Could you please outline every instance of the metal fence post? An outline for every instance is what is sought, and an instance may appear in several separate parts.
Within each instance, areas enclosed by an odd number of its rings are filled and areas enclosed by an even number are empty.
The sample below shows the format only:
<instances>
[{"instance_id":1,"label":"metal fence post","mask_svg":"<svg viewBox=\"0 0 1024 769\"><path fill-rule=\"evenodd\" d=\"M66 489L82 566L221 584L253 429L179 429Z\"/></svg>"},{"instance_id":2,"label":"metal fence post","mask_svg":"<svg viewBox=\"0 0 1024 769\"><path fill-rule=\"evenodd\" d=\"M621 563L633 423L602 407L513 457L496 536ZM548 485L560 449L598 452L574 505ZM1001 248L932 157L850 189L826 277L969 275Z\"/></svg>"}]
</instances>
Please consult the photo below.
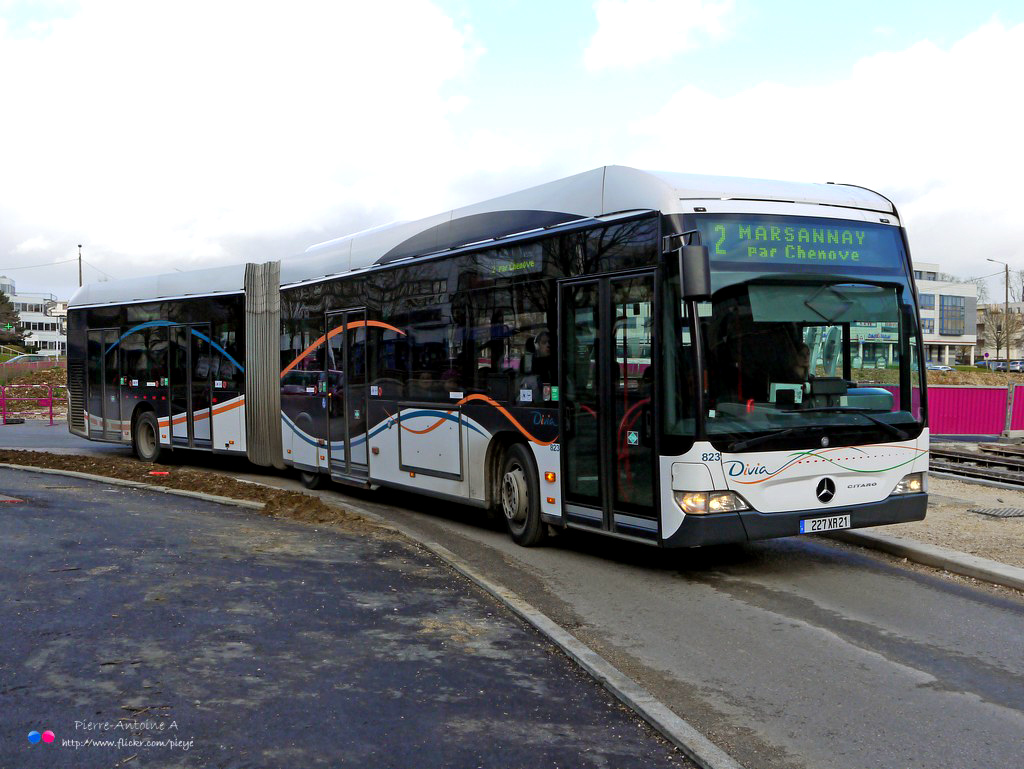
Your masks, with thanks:
<instances>
[{"instance_id":1,"label":"metal fence post","mask_svg":"<svg viewBox=\"0 0 1024 769\"><path fill-rule=\"evenodd\" d=\"M1010 382L1007 387L1007 403L1005 419L1005 425L1003 435L1005 437L1010 437L1013 410L1014 396L1016 387L1016 383Z\"/></svg>"}]
</instances>

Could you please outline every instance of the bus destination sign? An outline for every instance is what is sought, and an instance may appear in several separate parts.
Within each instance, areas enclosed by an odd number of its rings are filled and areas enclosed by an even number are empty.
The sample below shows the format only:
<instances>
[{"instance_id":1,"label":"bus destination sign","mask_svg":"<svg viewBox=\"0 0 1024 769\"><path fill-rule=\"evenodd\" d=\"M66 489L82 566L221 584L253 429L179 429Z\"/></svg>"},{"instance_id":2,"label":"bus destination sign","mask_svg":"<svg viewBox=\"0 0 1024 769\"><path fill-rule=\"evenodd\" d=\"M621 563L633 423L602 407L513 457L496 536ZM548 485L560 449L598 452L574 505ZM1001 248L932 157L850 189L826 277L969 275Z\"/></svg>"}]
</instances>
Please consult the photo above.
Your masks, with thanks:
<instances>
[{"instance_id":1,"label":"bus destination sign","mask_svg":"<svg viewBox=\"0 0 1024 769\"><path fill-rule=\"evenodd\" d=\"M859 268L893 267L898 263L901 243L899 230L895 227L877 224L801 217L727 215L700 218L698 224L703 243L708 246L712 261L771 264L835 266Z\"/></svg>"}]
</instances>

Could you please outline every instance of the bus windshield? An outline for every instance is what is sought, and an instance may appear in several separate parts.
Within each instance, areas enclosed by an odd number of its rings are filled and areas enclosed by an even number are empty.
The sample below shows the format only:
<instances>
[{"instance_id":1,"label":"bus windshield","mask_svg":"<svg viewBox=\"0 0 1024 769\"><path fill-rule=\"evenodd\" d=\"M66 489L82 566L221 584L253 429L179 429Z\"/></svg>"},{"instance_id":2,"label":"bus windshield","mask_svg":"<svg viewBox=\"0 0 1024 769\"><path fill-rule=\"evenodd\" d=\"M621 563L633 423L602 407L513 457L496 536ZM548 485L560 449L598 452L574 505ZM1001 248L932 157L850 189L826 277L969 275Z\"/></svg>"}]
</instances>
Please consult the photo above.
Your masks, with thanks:
<instances>
[{"instance_id":1,"label":"bus windshield","mask_svg":"<svg viewBox=\"0 0 1024 769\"><path fill-rule=\"evenodd\" d=\"M713 299L690 306L683 301L679 318L667 318L681 333L666 336L682 343L675 350L666 348L665 432L679 436L704 434L719 450L778 449L822 445L823 438L833 445L905 440L920 434L922 365L917 347L918 322L900 229L883 224L807 217L727 214L693 217L686 228L698 230L711 255ZM696 401L694 384L703 382L702 414L687 406ZM699 364L703 364L703 376L694 375Z\"/></svg>"},{"instance_id":2,"label":"bus windshield","mask_svg":"<svg viewBox=\"0 0 1024 769\"><path fill-rule=\"evenodd\" d=\"M897 285L850 282L803 281L787 284L776 279L738 284L722 289L698 311L707 377L705 425L708 438L728 450L738 451L753 445L752 439L763 445L785 430L788 438L798 430L818 441L825 427L832 442L873 442L881 440L903 440L917 434L920 420L920 365L916 349L916 316Z\"/></svg>"}]
</instances>

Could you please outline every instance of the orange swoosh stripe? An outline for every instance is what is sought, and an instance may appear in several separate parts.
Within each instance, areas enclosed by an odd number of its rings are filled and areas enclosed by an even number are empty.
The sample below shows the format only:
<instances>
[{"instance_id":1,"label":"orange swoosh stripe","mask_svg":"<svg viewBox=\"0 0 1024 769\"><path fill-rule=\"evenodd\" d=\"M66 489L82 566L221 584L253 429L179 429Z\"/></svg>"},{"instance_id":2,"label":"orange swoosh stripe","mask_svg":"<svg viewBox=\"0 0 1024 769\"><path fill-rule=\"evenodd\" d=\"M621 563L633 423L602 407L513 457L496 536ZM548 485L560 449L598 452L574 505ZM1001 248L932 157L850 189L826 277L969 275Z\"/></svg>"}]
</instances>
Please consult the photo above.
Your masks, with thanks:
<instances>
[{"instance_id":1,"label":"orange swoosh stripe","mask_svg":"<svg viewBox=\"0 0 1024 769\"><path fill-rule=\"evenodd\" d=\"M508 410L492 399L487 396L480 394L472 394L458 401L454 406L459 406L470 401L477 400L481 400L487 403L496 409L501 413L530 441L540 446L547 446L551 445L557 441L557 437L549 441L544 442L536 438L519 423ZM435 429L445 422L446 418L443 417L434 424L423 430L414 430L403 425L401 428L416 434L423 434L428 433ZM453 410L446 410L448 414Z\"/></svg>"},{"instance_id":2,"label":"orange swoosh stripe","mask_svg":"<svg viewBox=\"0 0 1024 769\"><path fill-rule=\"evenodd\" d=\"M213 414L218 415L235 409L244 405L244 397L235 401L221 405L213 409ZM202 412L194 415L194 421L198 421L209 418L209 410L203 410ZM181 415L173 419L173 425L183 424L187 419L187 415ZM168 418L161 418L159 421L160 426L165 427L169 424Z\"/></svg>"},{"instance_id":3,"label":"orange swoosh stripe","mask_svg":"<svg viewBox=\"0 0 1024 769\"><path fill-rule=\"evenodd\" d=\"M312 344L304 350L287 366L282 370L281 375L282 378L298 364L302 360L321 345L341 332L350 328L368 327L377 327L392 330L404 336L405 332L391 325L379 321L369 320L367 321L355 321L351 323L342 325L331 330L325 335L321 336Z\"/></svg>"}]
</instances>

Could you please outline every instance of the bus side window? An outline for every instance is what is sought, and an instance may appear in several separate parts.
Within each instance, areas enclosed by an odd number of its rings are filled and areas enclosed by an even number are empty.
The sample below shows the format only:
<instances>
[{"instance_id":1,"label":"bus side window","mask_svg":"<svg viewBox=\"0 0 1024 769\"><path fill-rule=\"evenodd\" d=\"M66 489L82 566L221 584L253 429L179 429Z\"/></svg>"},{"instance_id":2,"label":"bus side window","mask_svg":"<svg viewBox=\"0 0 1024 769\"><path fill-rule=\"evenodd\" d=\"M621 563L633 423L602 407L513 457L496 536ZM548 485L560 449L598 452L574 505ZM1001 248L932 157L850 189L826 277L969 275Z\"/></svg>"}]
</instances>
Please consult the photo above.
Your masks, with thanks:
<instances>
[{"instance_id":1,"label":"bus side window","mask_svg":"<svg viewBox=\"0 0 1024 769\"><path fill-rule=\"evenodd\" d=\"M321 344L313 348L309 349L318 338L324 334L322 325L309 318L302 318L289 321L282 337L281 355L282 359L282 369L292 366L281 380L282 390L286 392L309 392L308 388L317 389L324 368L325 352L325 345Z\"/></svg>"}]
</instances>

